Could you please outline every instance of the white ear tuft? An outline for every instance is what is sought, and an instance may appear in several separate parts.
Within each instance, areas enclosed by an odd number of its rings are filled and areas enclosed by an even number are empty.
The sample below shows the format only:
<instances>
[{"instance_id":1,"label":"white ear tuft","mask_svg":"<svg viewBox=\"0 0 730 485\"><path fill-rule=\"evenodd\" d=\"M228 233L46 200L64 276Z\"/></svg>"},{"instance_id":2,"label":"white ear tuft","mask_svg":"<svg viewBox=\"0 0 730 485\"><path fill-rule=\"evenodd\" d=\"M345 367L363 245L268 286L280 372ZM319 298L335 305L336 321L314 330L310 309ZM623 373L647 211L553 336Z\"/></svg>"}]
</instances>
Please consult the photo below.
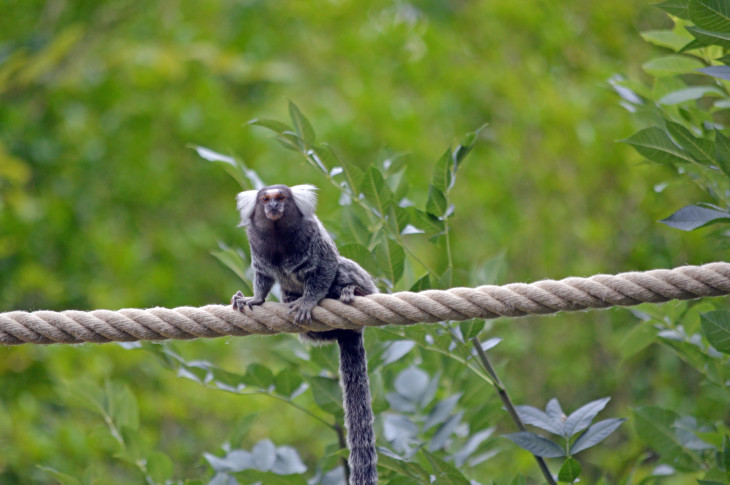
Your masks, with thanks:
<instances>
[{"instance_id":1,"label":"white ear tuft","mask_svg":"<svg viewBox=\"0 0 730 485\"><path fill-rule=\"evenodd\" d=\"M246 226L250 224L254 211L258 193L257 189L241 192L236 196L237 204L237 210L239 211L241 219L239 226Z\"/></svg>"},{"instance_id":2,"label":"white ear tuft","mask_svg":"<svg viewBox=\"0 0 730 485\"><path fill-rule=\"evenodd\" d=\"M307 217L313 215L315 211L317 200L317 196L316 191L318 190L316 186L308 184L298 185L290 187L293 197L293 201L304 217Z\"/></svg>"}]
</instances>

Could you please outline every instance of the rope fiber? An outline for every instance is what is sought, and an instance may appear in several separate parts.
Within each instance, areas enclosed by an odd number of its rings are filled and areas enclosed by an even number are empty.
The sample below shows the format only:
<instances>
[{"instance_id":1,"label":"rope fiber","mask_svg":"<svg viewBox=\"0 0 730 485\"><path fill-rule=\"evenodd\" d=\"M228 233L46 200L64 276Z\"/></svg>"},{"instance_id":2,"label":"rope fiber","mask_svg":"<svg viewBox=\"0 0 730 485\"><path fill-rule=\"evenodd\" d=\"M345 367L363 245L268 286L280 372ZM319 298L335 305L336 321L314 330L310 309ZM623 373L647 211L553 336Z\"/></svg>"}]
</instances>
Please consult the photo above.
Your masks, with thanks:
<instances>
[{"instance_id":1,"label":"rope fiber","mask_svg":"<svg viewBox=\"0 0 730 485\"><path fill-rule=\"evenodd\" d=\"M718 262L697 266L684 266L669 270L656 270L608 275L599 274L588 278L571 277L560 280L543 280L529 284L517 283L500 286L487 285L474 288L457 288L388 294L375 294L356 298L352 304L345 304L337 300L325 299L312 311L313 321L307 326L294 324L287 304L268 302L241 313L226 305L209 305L197 308L189 307L82 311L16 311L0 313L0 345L95 342L208 338L230 335L238 336L330 330L334 328L357 329L367 326L400 325L477 318L518 317L534 314L547 314L559 312L663 302L675 299L683 300L730 294L730 263Z\"/></svg>"}]
</instances>

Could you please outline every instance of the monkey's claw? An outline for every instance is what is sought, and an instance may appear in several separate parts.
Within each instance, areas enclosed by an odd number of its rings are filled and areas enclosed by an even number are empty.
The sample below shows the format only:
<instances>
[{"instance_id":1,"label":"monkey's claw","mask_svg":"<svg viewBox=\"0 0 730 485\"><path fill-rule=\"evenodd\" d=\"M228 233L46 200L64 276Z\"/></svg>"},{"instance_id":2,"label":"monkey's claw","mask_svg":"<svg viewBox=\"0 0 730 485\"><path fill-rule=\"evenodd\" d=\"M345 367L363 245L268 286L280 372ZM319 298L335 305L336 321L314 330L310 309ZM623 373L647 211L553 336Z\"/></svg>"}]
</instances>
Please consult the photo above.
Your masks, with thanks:
<instances>
[{"instance_id":1,"label":"monkey's claw","mask_svg":"<svg viewBox=\"0 0 730 485\"><path fill-rule=\"evenodd\" d=\"M289 315L294 314L294 320L296 324L306 324L310 323L312 319L311 312L313 306L302 303L301 298L290 304Z\"/></svg>"},{"instance_id":2,"label":"monkey's claw","mask_svg":"<svg viewBox=\"0 0 730 485\"><path fill-rule=\"evenodd\" d=\"M357 286L348 286L343 288L341 292L339 300L345 303L351 303L354 299Z\"/></svg>"},{"instance_id":3,"label":"monkey's claw","mask_svg":"<svg viewBox=\"0 0 730 485\"><path fill-rule=\"evenodd\" d=\"M254 306L263 304L264 300L259 298L253 297L245 297L241 291L239 291L235 294L234 294L231 300L232 308L240 312L244 312L244 307L247 306L250 310Z\"/></svg>"}]
</instances>

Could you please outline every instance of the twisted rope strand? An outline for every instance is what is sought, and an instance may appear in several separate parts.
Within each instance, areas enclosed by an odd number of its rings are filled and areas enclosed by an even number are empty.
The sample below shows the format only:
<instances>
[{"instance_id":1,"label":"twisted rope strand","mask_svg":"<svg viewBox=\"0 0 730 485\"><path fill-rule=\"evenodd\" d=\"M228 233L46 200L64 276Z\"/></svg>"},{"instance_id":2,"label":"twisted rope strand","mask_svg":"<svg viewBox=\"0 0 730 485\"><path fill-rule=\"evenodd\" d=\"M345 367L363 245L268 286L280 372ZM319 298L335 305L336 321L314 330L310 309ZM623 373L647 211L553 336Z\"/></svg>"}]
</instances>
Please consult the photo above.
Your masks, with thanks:
<instances>
[{"instance_id":1,"label":"twisted rope strand","mask_svg":"<svg viewBox=\"0 0 730 485\"><path fill-rule=\"evenodd\" d=\"M474 288L452 288L448 290L429 290L416 293L375 294L356 298L352 304L345 304L337 300L325 299L313 311L313 322L305 326L294 324L286 304L269 302L241 313L226 305L209 305L198 308L190 307L83 311L68 310L60 312L46 311L0 313L0 345L97 342L208 338L230 335L241 336L256 334L297 333L310 330L319 331L335 328L358 329L366 326L403 325L475 318L519 317L527 315L634 305L645 302L658 303L676 299L682 300L730 294L730 263L718 262L697 266L684 266L669 270L657 270L606 275L600 274L587 278L571 277L560 280L544 280L529 284L517 283L500 286L487 285Z\"/></svg>"}]
</instances>

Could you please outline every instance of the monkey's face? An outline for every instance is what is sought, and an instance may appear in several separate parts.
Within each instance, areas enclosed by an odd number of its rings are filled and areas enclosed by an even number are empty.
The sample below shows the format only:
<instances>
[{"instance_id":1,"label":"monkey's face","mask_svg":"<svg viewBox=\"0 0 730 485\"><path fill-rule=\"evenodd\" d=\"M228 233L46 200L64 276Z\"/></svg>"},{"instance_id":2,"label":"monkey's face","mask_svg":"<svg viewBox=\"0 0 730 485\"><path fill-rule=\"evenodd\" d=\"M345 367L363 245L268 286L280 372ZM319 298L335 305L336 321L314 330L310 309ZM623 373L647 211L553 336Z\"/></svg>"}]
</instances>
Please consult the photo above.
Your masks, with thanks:
<instances>
[{"instance_id":1,"label":"monkey's face","mask_svg":"<svg viewBox=\"0 0 730 485\"><path fill-rule=\"evenodd\" d=\"M286 192L280 189L270 189L262 191L259 197L259 203L263 205L265 217L272 221L276 221L282 217L289 202L290 197Z\"/></svg>"}]
</instances>

